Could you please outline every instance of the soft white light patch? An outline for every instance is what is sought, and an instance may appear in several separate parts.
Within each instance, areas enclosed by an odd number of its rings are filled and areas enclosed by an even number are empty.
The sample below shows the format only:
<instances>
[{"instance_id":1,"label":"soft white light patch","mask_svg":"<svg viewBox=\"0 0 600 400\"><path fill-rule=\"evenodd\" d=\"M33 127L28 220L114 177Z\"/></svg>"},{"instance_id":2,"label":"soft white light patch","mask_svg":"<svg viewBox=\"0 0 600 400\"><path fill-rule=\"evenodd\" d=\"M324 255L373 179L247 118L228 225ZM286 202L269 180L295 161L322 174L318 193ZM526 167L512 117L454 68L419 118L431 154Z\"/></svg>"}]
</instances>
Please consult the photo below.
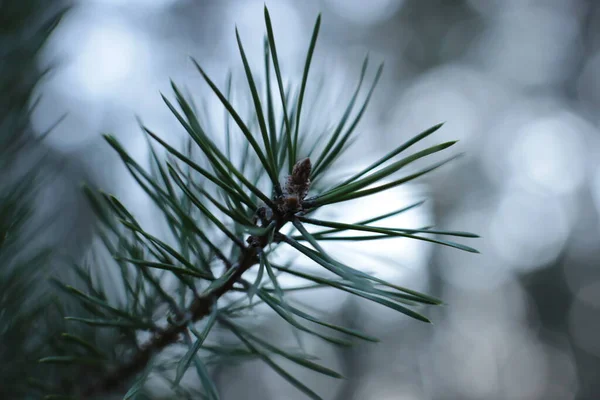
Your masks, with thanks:
<instances>
[{"instance_id":1,"label":"soft white light patch","mask_svg":"<svg viewBox=\"0 0 600 400\"><path fill-rule=\"evenodd\" d=\"M518 133L516 142L510 154L510 161L512 172L517 179L524 180L524 186L532 186L550 194L565 194L570 193L580 188L584 181L584 150L582 142L581 133L574 127L578 126L564 114L555 117L541 118L523 126Z\"/></svg>"},{"instance_id":2,"label":"soft white light patch","mask_svg":"<svg viewBox=\"0 0 600 400\"><path fill-rule=\"evenodd\" d=\"M490 237L494 247L499 256L507 262L507 267L512 269L530 271L544 266L556 258L564 246L570 230L569 219L565 207L556 197L542 196L510 186L506 191L491 221L490 228Z\"/></svg>"},{"instance_id":3,"label":"soft white light patch","mask_svg":"<svg viewBox=\"0 0 600 400\"><path fill-rule=\"evenodd\" d=\"M353 23L363 25L371 25L380 23L392 17L404 4L404 0L373 0L369 1L359 0L326 0L327 5L337 14L343 18Z\"/></svg>"},{"instance_id":4,"label":"soft white light patch","mask_svg":"<svg viewBox=\"0 0 600 400\"><path fill-rule=\"evenodd\" d=\"M99 97L107 95L116 89L126 84L128 79L136 69L136 65L143 65L146 54L144 44L136 34L124 24L110 21L100 21L90 25L90 29L83 33L84 38L73 45L78 47L72 50L73 58L69 68L76 87L87 92L90 97Z\"/></svg>"},{"instance_id":5,"label":"soft white light patch","mask_svg":"<svg viewBox=\"0 0 600 400\"><path fill-rule=\"evenodd\" d=\"M147 40L142 31L133 29L126 19L105 13L86 10L77 10L72 13L57 30L45 51L45 57L52 61L59 60L60 64L43 88L44 96L34 115L34 126L41 132L54 123L61 113L68 112L67 117L47 139L52 146L68 151L78 148L94 137L98 137L100 131L107 129L115 129L122 117L130 119L134 112L144 112L139 106L148 104L146 91L152 84L152 59Z\"/></svg>"}]
</instances>

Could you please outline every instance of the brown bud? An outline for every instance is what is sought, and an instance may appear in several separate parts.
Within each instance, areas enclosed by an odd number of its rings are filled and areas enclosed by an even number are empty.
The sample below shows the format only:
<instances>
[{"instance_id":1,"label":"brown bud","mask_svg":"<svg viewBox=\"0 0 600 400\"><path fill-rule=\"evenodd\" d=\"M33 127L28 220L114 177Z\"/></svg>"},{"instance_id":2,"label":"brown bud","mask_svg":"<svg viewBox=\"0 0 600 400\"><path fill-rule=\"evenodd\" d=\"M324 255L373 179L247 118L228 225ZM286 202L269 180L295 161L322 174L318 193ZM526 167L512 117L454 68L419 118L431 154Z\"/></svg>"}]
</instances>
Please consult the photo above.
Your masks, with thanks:
<instances>
[{"instance_id":1,"label":"brown bud","mask_svg":"<svg viewBox=\"0 0 600 400\"><path fill-rule=\"evenodd\" d=\"M300 160L293 166L291 178L297 184L301 184L308 181L311 171L312 166L311 162L309 158L305 158Z\"/></svg>"},{"instance_id":2,"label":"brown bud","mask_svg":"<svg viewBox=\"0 0 600 400\"><path fill-rule=\"evenodd\" d=\"M310 185L310 175L312 166L309 158L304 158L295 164L292 170L292 174L288 176L285 188L286 194L291 195L297 195L300 200L303 200L308 192Z\"/></svg>"}]
</instances>

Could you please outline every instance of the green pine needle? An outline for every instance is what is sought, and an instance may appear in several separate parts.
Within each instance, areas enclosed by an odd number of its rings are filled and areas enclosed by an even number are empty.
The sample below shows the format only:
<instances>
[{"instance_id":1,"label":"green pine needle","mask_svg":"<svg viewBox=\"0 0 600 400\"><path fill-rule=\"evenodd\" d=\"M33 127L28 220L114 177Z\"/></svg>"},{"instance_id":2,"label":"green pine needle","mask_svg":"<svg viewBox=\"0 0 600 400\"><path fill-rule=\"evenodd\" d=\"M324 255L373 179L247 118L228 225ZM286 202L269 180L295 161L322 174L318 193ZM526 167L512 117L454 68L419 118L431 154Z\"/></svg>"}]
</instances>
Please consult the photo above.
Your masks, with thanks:
<instances>
[{"instance_id":1,"label":"green pine needle","mask_svg":"<svg viewBox=\"0 0 600 400\"><path fill-rule=\"evenodd\" d=\"M136 211L116 197L84 185L83 191L98 218L97 235L102 256L72 263L74 282L55 280L60 296L56 298L57 318L63 325L50 346L52 352L34 357L42 364L60 364L72 372L85 365L94 375L59 389L42 381L35 390L88 397L105 395L115 388L128 388L118 395L133 399L146 396L145 385L150 375L163 378L175 394L192 398L219 399L218 386L210 379L212 367L258 358L309 398L320 399L319 395L273 360L276 356L328 377L343 378L339 373L321 364L303 350L302 339L308 335L338 346L350 346L358 341L379 342L375 336L329 322L326 313L307 310L296 297L326 288L351 294L428 324L424 307L442 304L441 300L386 281L362 271L374 265L349 266L335 259L323 248L326 241L364 241L401 238L424 241L476 253L474 248L439 237L475 238L479 236L458 230L373 226L378 222L421 207L423 200L355 223L327 221L308 216L322 207L383 192L422 177L447 164L456 155L420 169L411 169L416 162L446 151L457 142L450 141L410 153L411 149L443 127L437 124L396 147L356 173L341 177L335 163L357 139L358 128L382 75L383 63L376 70L371 84L363 94L363 85L369 72L369 58L365 56L354 90L337 121L325 121L318 143L304 121L311 120L317 108L307 89L323 86L314 75L313 59L321 24L321 14L315 21L299 81L284 83L270 13L264 7L266 33L261 52L264 70L252 70L238 29L235 34L247 87L240 91L249 109L234 107L241 100L229 72L223 92L195 60L191 62L225 110L223 132L216 131L205 97L195 101L191 92L171 81L174 100L161 94L164 103L187 136L181 149L138 120L138 125L149 147L148 167L134 159L114 135L103 135L107 143L115 151L135 182L152 201L160 229L150 232ZM258 311L276 314L292 328L300 350L284 348L245 325L247 317ZM323 273L301 271L293 261L283 267L275 262L281 249L304 256L320 267ZM208 339L216 328L234 336L213 344ZM0 229L0 250L10 243L13 225L8 235ZM285 276L301 279L304 283L285 286ZM187 378L192 376L200 390L189 388ZM223 145L213 139L224 134ZM182 351L162 352L171 346ZM43 315L43 307L32 311ZM311 233L309 225L319 227Z\"/></svg>"}]
</instances>

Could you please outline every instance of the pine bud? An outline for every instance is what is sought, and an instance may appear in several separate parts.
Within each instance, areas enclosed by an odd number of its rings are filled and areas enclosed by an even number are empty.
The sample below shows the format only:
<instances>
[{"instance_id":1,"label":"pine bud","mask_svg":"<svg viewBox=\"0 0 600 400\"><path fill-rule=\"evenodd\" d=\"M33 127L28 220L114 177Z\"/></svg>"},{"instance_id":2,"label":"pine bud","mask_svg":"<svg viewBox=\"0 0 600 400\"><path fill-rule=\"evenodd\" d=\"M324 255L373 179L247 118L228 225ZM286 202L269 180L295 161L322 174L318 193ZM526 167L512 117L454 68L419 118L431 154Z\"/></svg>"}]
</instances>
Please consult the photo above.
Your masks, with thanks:
<instances>
[{"instance_id":1,"label":"pine bud","mask_svg":"<svg viewBox=\"0 0 600 400\"><path fill-rule=\"evenodd\" d=\"M305 198L308 192L310 185L310 175L312 166L309 158L304 158L296 163L292 170L292 174L287 179L285 190L287 195L296 195L301 201Z\"/></svg>"}]
</instances>

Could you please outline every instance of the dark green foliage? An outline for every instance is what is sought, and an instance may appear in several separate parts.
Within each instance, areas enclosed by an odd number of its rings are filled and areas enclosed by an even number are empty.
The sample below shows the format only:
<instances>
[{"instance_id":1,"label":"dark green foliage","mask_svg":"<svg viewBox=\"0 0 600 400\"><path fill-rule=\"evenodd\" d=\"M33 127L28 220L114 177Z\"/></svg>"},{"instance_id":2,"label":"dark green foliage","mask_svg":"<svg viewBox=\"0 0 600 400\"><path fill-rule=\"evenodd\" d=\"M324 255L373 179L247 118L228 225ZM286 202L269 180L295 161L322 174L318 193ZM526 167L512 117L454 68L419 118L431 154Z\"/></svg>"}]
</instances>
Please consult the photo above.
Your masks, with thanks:
<instances>
[{"instance_id":1,"label":"dark green foliage","mask_svg":"<svg viewBox=\"0 0 600 400\"><path fill-rule=\"evenodd\" d=\"M30 116L39 99L35 97L36 88L50 69L39 70L36 62L38 54L64 13L56 7L43 7L43 1L0 1L0 344L0 399L21 399L45 389L45 385L39 380L45 377L58 380L54 374L43 370L37 363L37 358L49 351L53 343L45 334L54 335L56 324L48 326L46 316L58 317L51 298L42 284L47 276L51 252L39 246L39 239L46 224L33 223L33 206L41 178L38 168L42 161L36 162L33 166L25 167L23 160L38 150L38 141L31 131ZM40 8L48 12L40 13Z\"/></svg>"}]
</instances>

